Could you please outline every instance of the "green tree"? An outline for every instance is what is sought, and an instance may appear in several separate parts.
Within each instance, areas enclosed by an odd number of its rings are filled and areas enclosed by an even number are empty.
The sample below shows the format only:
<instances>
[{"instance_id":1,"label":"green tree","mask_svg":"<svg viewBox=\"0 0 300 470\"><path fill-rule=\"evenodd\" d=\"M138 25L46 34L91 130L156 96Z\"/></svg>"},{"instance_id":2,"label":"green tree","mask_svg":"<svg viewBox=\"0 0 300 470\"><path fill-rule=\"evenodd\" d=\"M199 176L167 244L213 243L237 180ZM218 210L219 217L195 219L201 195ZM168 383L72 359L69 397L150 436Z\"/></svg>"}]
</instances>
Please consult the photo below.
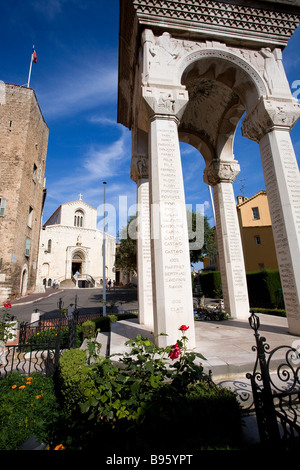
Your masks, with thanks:
<instances>
[{"instance_id":1,"label":"green tree","mask_svg":"<svg viewBox=\"0 0 300 470\"><path fill-rule=\"evenodd\" d=\"M192 265L200 261L203 261L206 256L211 257L215 256L218 251L217 246L215 240L215 228L210 226L208 217L198 213L191 211L187 211L188 225L190 245L190 260ZM202 239L198 240L201 243L197 243L197 247L193 249L193 242L197 236L198 239L202 233Z\"/></svg>"},{"instance_id":2,"label":"green tree","mask_svg":"<svg viewBox=\"0 0 300 470\"><path fill-rule=\"evenodd\" d=\"M117 248L116 255L115 264L116 268L122 269L124 272L130 276L135 272L137 272L137 249L136 240L134 236L136 224L136 215L129 218L127 226L122 228L120 234L117 235L120 241L119 247Z\"/></svg>"}]
</instances>

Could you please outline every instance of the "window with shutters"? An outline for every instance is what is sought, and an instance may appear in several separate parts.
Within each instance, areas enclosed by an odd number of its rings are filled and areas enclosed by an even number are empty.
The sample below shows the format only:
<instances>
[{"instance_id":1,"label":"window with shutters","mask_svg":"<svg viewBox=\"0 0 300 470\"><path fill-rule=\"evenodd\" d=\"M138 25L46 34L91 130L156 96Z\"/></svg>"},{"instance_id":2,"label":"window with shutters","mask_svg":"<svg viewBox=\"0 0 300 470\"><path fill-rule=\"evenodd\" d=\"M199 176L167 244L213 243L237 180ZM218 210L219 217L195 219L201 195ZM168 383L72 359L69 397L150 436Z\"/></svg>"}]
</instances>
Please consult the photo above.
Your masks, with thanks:
<instances>
[{"instance_id":1,"label":"window with shutters","mask_svg":"<svg viewBox=\"0 0 300 470\"><path fill-rule=\"evenodd\" d=\"M5 198L1 198L0 196L0 217L4 217L5 214L6 200Z\"/></svg>"},{"instance_id":2,"label":"window with shutters","mask_svg":"<svg viewBox=\"0 0 300 470\"><path fill-rule=\"evenodd\" d=\"M31 241L29 238L26 238L25 251L25 257L29 257L30 253L30 249Z\"/></svg>"}]
</instances>

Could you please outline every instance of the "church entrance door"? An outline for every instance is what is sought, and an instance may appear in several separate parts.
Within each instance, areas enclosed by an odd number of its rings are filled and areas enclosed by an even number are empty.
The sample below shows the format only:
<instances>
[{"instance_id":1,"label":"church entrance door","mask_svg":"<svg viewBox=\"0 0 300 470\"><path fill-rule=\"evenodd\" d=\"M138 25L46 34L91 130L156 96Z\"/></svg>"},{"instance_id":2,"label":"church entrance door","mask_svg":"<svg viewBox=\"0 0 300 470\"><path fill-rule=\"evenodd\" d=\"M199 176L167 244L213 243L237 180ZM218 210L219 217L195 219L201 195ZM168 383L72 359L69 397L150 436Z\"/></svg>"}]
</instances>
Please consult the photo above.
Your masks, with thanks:
<instances>
[{"instance_id":1,"label":"church entrance door","mask_svg":"<svg viewBox=\"0 0 300 470\"><path fill-rule=\"evenodd\" d=\"M73 276L77 273L82 274L82 261L78 262L79 261L74 262L73 260L72 265L72 276Z\"/></svg>"},{"instance_id":2,"label":"church entrance door","mask_svg":"<svg viewBox=\"0 0 300 470\"><path fill-rule=\"evenodd\" d=\"M76 251L73 255L72 258L72 262L71 273L73 277L76 274L81 274L79 275L85 274L83 264L85 260L84 256L85 255L81 252Z\"/></svg>"}]
</instances>

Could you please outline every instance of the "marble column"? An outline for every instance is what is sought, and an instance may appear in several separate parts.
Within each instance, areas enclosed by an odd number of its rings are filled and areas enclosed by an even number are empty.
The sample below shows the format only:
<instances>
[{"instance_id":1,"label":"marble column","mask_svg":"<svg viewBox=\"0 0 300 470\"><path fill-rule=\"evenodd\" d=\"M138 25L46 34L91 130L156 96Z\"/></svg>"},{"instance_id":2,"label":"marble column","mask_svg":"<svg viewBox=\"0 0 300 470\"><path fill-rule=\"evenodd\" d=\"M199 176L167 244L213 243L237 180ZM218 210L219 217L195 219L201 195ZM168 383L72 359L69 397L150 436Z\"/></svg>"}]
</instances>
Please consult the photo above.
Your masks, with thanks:
<instances>
[{"instance_id":1,"label":"marble column","mask_svg":"<svg viewBox=\"0 0 300 470\"><path fill-rule=\"evenodd\" d=\"M216 227L223 295L225 311L230 314L233 318L240 319L247 319L249 316L249 303L243 251L237 214L233 187L233 183L240 170L238 163L235 160L226 162L218 160L214 160L205 170L204 175L205 182L213 186L215 207Z\"/></svg>"},{"instance_id":2,"label":"marble column","mask_svg":"<svg viewBox=\"0 0 300 470\"><path fill-rule=\"evenodd\" d=\"M185 332L189 339L188 348L194 348L195 342L193 307L188 232L182 170L177 127L181 115L187 102L187 93L182 90L175 90L155 89L147 87L143 91L143 96L147 104L149 113L150 200L151 204L151 235L154 323L154 332L156 336L163 332L166 336L157 336L157 344L162 347L175 344L181 335L178 329L183 324L190 328Z\"/></svg>"},{"instance_id":3,"label":"marble column","mask_svg":"<svg viewBox=\"0 0 300 470\"><path fill-rule=\"evenodd\" d=\"M290 131L300 114L300 106L293 101L280 101L272 99L270 100L261 100L253 111L244 120L242 130L244 135L259 143L263 169L269 205L277 257L281 280L288 323L290 334L300 335L300 181L299 170L290 136Z\"/></svg>"},{"instance_id":4,"label":"marble column","mask_svg":"<svg viewBox=\"0 0 300 470\"><path fill-rule=\"evenodd\" d=\"M139 323L144 325L152 331L154 330L153 313L152 282L151 252L150 233L150 214L149 191L148 160L148 137L146 134L146 145L141 145L141 141L145 139L145 134L138 130L133 133L133 147L131 169L131 178L137 183L137 224L136 228L137 250L138 295Z\"/></svg>"}]
</instances>

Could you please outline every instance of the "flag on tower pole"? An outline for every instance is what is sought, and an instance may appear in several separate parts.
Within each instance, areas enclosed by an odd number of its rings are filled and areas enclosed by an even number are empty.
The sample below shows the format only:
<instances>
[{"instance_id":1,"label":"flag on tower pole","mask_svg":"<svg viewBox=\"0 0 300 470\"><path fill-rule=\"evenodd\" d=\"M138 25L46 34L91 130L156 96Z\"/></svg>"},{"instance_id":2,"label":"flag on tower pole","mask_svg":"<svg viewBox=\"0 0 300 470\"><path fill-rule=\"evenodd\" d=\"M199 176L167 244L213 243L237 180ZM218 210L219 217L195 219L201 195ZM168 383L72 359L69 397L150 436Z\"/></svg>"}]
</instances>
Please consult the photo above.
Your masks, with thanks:
<instances>
[{"instance_id":1,"label":"flag on tower pole","mask_svg":"<svg viewBox=\"0 0 300 470\"><path fill-rule=\"evenodd\" d=\"M33 61L35 63L37 63L37 55L35 51L34 44L33 46L32 54L31 56L29 72L27 86L29 89L31 75L32 65Z\"/></svg>"}]
</instances>

